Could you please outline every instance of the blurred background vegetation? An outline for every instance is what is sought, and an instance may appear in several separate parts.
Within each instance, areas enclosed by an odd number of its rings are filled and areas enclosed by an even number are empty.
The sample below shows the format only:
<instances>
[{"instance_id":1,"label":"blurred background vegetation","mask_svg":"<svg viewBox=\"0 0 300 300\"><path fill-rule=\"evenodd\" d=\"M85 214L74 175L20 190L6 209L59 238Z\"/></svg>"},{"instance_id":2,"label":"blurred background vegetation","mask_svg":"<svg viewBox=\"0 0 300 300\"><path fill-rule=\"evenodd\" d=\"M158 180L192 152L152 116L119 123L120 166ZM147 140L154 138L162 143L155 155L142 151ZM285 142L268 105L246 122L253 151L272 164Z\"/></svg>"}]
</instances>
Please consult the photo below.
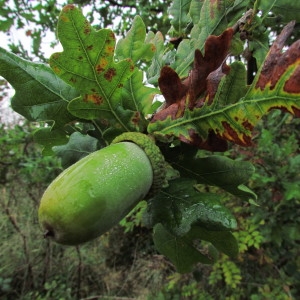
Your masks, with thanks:
<instances>
[{"instance_id":1,"label":"blurred background vegetation","mask_svg":"<svg viewBox=\"0 0 300 300\"><path fill-rule=\"evenodd\" d=\"M235 261L224 256L213 266L198 265L193 274L178 274L168 260L155 251L150 231L142 225L143 203L129 216L108 233L94 241L78 247L63 247L43 239L37 220L37 207L42 194L46 187L62 170L59 160L54 157L42 157L40 148L32 140L33 126L20 118L13 117L6 119L2 110L0 117L0 215L1 237L0 260L0 299L7 299L200 299L249 299L253 300L272 299L298 299L300 292L300 121L276 110L262 120L255 132L253 148L233 147L224 154L239 160L249 160L256 166L256 172L249 185L258 195L258 206L249 204L220 192L220 196L234 212L239 224L239 230L235 234L239 242L240 254ZM0 32L6 39L6 49L31 60L47 61L46 49L56 47L55 27L60 9L64 4L72 2L82 6L91 22L100 27L113 27L118 34L128 30L134 15L140 14L149 29L167 34L170 25L166 10L171 1L154 0L150 1L55 1L4 1L0 0ZM3 79L0 83L0 101L8 103L9 87ZM276 23L275 32L280 26Z\"/></svg>"}]
</instances>

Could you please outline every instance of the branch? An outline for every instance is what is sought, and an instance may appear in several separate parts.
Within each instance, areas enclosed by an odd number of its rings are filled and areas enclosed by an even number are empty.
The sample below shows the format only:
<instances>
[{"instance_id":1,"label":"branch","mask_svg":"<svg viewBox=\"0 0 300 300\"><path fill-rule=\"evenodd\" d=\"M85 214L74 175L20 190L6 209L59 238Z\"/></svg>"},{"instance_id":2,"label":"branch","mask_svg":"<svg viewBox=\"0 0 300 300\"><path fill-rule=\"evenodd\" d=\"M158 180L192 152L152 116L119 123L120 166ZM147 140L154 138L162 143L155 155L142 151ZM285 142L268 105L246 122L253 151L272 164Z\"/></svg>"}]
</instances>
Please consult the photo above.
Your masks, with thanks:
<instances>
[{"instance_id":1,"label":"branch","mask_svg":"<svg viewBox=\"0 0 300 300\"><path fill-rule=\"evenodd\" d=\"M131 8L138 9L138 6L133 4L131 5L123 3L121 3L121 4L114 0L105 0L108 2L112 5L120 8ZM158 8L151 7L149 10L150 12L159 13L164 11L163 7L162 9Z\"/></svg>"},{"instance_id":2,"label":"branch","mask_svg":"<svg viewBox=\"0 0 300 300\"><path fill-rule=\"evenodd\" d=\"M236 24L232 26L234 32L240 32L244 30L243 28L245 24L247 24L252 21L251 20L254 14L254 13L253 9L249 9L236 23Z\"/></svg>"}]
</instances>

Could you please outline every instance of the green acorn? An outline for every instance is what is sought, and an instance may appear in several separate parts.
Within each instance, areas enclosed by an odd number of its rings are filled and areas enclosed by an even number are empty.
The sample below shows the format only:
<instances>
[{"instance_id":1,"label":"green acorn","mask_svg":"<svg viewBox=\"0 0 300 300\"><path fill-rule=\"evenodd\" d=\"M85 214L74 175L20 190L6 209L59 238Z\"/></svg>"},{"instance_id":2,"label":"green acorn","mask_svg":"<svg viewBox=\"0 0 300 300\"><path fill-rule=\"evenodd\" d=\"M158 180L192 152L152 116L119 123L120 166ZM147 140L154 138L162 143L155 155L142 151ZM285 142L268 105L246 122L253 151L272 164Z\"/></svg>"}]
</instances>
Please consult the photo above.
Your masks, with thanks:
<instances>
[{"instance_id":1,"label":"green acorn","mask_svg":"<svg viewBox=\"0 0 300 300\"><path fill-rule=\"evenodd\" d=\"M76 245L93 239L101 235L117 224L136 206L139 201L145 199L158 191L165 181L165 163L159 149L149 137L140 133L126 133L117 138L112 144L85 157L62 172L47 188L41 200L38 215L40 224L45 233L45 237L49 237L58 243L69 245Z\"/></svg>"}]
</instances>

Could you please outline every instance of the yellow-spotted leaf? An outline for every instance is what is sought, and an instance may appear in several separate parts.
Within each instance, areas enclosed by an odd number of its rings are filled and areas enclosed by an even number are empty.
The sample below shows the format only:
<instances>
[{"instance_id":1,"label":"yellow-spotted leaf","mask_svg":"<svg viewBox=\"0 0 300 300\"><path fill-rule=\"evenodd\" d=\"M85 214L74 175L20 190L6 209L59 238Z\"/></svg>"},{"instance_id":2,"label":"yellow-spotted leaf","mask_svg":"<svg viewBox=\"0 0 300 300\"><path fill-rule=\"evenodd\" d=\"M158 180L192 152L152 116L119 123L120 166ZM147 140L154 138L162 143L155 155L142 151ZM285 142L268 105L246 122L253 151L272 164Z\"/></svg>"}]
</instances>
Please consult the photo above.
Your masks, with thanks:
<instances>
[{"instance_id":1,"label":"yellow-spotted leaf","mask_svg":"<svg viewBox=\"0 0 300 300\"><path fill-rule=\"evenodd\" d=\"M101 29L97 31L89 24L79 9L70 4L64 7L59 17L58 26L58 37L63 47L64 51L59 53L54 53L50 59L50 65L57 75L67 82L75 87L79 91L81 96L70 102L68 108L71 113L79 118L94 121L99 131L110 140L116 135L121 132L128 131L139 131L139 128L141 120L138 112L131 110L131 104L126 103L122 98L123 87L129 77L133 74L134 66L130 58L124 59L116 62L114 57L115 47L115 37L113 32L109 29Z\"/></svg>"}]
</instances>

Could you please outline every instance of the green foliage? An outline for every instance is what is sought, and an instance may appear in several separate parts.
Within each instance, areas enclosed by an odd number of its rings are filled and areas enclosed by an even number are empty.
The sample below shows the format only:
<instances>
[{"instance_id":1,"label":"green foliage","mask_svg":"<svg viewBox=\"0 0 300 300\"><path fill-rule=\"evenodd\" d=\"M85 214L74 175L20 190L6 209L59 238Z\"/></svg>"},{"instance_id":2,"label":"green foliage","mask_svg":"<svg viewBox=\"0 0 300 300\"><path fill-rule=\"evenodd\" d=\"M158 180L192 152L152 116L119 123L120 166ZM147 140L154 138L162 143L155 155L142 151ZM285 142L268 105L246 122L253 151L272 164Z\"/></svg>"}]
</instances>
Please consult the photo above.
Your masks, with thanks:
<instances>
[{"instance_id":1,"label":"green foliage","mask_svg":"<svg viewBox=\"0 0 300 300\"><path fill-rule=\"evenodd\" d=\"M172 181L169 187L163 190L150 201L148 210L150 222L152 226L157 223L162 223L171 232L179 236L183 236L188 233L193 225L197 225L202 226L209 230L231 230L236 229L237 224L235 218L227 208L223 206L219 195L215 195L211 193L202 193L193 188L196 182L193 180L177 180Z\"/></svg>"},{"instance_id":2,"label":"green foliage","mask_svg":"<svg viewBox=\"0 0 300 300\"><path fill-rule=\"evenodd\" d=\"M67 168L73 164L77 161L91 153L99 149L99 143L97 139L92 137L88 135L85 135L79 132L75 132L70 135L70 139L66 145L56 146L53 147L53 151L55 152L57 156L61 158L61 163L63 168Z\"/></svg>"},{"instance_id":3,"label":"green foliage","mask_svg":"<svg viewBox=\"0 0 300 300\"><path fill-rule=\"evenodd\" d=\"M260 248L264 238L259 230L259 226L257 224L253 224L250 220L240 220L240 221L242 230L239 231L234 233L234 234L237 239L239 245L239 249L240 253L246 252L249 248L253 247L257 249L261 249Z\"/></svg>"},{"instance_id":4,"label":"green foliage","mask_svg":"<svg viewBox=\"0 0 300 300\"><path fill-rule=\"evenodd\" d=\"M16 92L16 93L12 100L12 108L17 112L25 117L28 121L48 121L53 120L53 129L61 128L64 124L75 120L74 116L67 112L65 108L69 101L78 95L77 91L55 76L54 72L46 65L33 63L24 60L13 54L9 53L3 49L0 49L1 69L1 75L5 77L11 83Z\"/></svg>"},{"instance_id":5,"label":"green foliage","mask_svg":"<svg viewBox=\"0 0 300 300\"><path fill-rule=\"evenodd\" d=\"M225 282L228 288L233 289L237 288L237 287L241 282L242 279L241 272L238 266L233 262L228 260L228 259L224 257L214 264L213 269L209 277L209 284L212 285L217 285L218 281L224 279Z\"/></svg>"},{"instance_id":6,"label":"green foliage","mask_svg":"<svg viewBox=\"0 0 300 300\"><path fill-rule=\"evenodd\" d=\"M94 18L93 13L85 18L80 10L70 3L63 8L58 19L57 35L63 47L63 52L53 54L50 59L50 66L25 60L0 48L0 74L10 82L16 91L11 107L30 121L37 121L43 126L35 132L35 140L44 146L44 154L55 154L62 159L63 168L69 166L89 153L107 145L119 134L125 132L141 132L153 136L165 157L171 174L168 185L148 203L147 212L148 225L154 228L154 242L158 250L169 258L179 272L191 272L199 262L210 264L221 258L213 267L205 286L220 285L225 291L210 292L211 296L241 297L244 293L256 299L270 296L285 299L286 295L296 294L299 289L299 259L294 263L279 258L298 256L299 224L299 133L284 135L283 142L272 128L279 128L276 114L272 114L264 128L260 120L273 109L278 109L300 117L299 46L298 34L293 32L295 21L283 26L293 18L298 22L299 5L287 1L279 0L268 3L261 1L189 1L175 0L169 9L171 27L167 33L172 37L169 44L160 32L146 32L148 19L144 17L146 11L133 19L129 32L117 43L113 30L93 27L88 20ZM2 158L1 183L6 184L10 174L7 169L17 161L25 175L38 174L37 166L51 169L51 160L12 158L7 150ZM243 161L240 152L237 160L221 155L209 154L203 150L218 152L226 151L228 142L242 146L252 146L253 132L258 129L261 133L261 138L251 154L246 152L244 158L255 163L258 170L255 174L251 163ZM242 279L250 276L240 263L244 258L256 273L261 265L266 278L258 277L261 282L258 288L242 286ZM62 289L67 286L64 281L48 278L43 283L46 291L28 296L45 297L60 297L60 290L56 293L55 288ZM25 256L29 259L28 245L34 242L28 239L5 205L4 210L8 219L23 241ZM132 233L142 220L141 213L146 209L143 205L135 215L129 215L122 223L128 233ZM39 57L42 30L38 28L29 34L33 37L33 52ZM2 11L7 20L1 24L1 30L6 30L14 24L7 17L14 13L7 5L3 5ZM182 287L182 294L187 297L196 297L197 284L192 282ZM42 11L47 8L53 17L55 0L48 5L40 4L38 24L44 23ZM137 7L131 3L123 16L121 27L128 29L128 18ZM22 17L34 22L33 7L29 3L21 13ZM221 193L225 191L251 203L258 202L259 206L251 206ZM106 17L111 15L104 3L99 9L104 17L103 23L107 26ZM166 98L161 108L154 100L156 93ZM234 261L223 255L218 255L218 250L232 257L237 257L238 242L241 255ZM250 74L250 57L255 62L256 74ZM273 266L282 268L278 275L271 278ZM157 0L155 9L160 11L163 4ZM251 190L244 185L251 178ZM15 44L12 52L22 53ZM254 257L262 253L261 261ZM12 274L3 279L10 281ZM84 5L90 1L77 1ZM155 2L149 1L147 9ZM238 225L239 231L231 233ZM27 266L32 266L28 259Z\"/></svg>"},{"instance_id":7,"label":"green foliage","mask_svg":"<svg viewBox=\"0 0 300 300\"><path fill-rule=\"evenodd\" d=\"M135 227L143 226L143 222L144 214L147 208L147 202L145 201L140 201L134 208L124 219L120 221L120 224L123 228L124 226L124 231L125 233L133 231Z\"/></svg>"}]
</instances>

